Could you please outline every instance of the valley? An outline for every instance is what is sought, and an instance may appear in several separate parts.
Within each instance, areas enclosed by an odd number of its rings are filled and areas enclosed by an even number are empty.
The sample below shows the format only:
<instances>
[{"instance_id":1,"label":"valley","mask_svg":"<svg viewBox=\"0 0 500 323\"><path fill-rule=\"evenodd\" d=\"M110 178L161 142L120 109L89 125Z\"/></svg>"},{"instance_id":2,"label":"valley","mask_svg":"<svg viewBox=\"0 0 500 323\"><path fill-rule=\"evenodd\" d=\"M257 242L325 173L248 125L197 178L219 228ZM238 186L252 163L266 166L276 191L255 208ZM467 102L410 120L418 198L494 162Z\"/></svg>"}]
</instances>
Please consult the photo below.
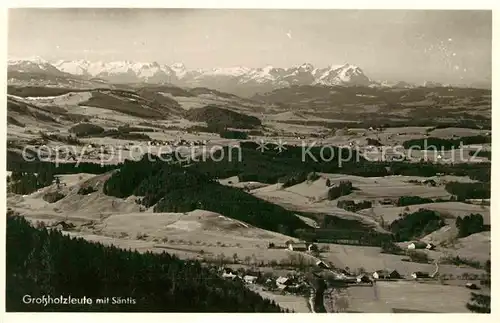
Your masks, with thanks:
<instances>
[{"instance_id":1,"label":"valley","mask_svg":"<svg viewBox=\"0 0 500 323\"><path fill-rule=\"evenodd\" d=\"M465 312L469 294L466 283L478 283L486 274L484 265L490 258L490 158L484 154L474 156L477 151L491 152L491 119L484 106L491 104L489 91L457 88L405 88L398 91L366 87L318 86L296 86L249 98L203 88L183 88L172 85L154 85L126 86L107 83L105 87L79 88L11 85L8 89L7 130L7 204L10 214L22 217L39 229L56 230L67 236L144 253L171 254L184 261L197 261L211 268L231 268L249 289L291 311L399 312L404 311ZM481 226L475 232L462 237L457 220L473 214L480 214ZM431 103L438 104L440 90L452 96L450 106L434 108L435 117L423 117ZM308 301L320 286L323 281L327 289L324 304ZM372 277L379 270L399 272L398 280ZM429 293L438 300L451 293L454 302L428 304ZM291 245L315 244L316 251L294 251ZM426 140L440 149L407 149ZM418 272L433 273L437 265L439 270L430 277L416 279L411 276ZM414 250L409 247L413 243L433 244L432 248ZM386 95L384 103L362 93L376 93ZM284 286L274 282L285 276L295 283ZM364 274L372 285L358 281ZM246 282L246 276L255 277L258 282ZM437 219L424 221L424 213ZM390 106L386 101L399 102L400 106Z\"/></svg>"}]
</instances>

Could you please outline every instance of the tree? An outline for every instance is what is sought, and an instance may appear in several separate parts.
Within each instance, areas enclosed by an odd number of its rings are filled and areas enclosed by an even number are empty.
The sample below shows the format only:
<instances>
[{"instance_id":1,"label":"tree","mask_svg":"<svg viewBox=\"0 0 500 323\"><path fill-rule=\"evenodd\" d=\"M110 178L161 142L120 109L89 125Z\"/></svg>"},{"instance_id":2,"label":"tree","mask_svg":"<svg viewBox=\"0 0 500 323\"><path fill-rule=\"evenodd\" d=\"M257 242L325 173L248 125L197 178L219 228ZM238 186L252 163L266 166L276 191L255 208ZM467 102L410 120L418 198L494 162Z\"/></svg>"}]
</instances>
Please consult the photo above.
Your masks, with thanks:
<instances>
[{"instance_id":1,"label":"tree","mask_svg":"<svg viewBox=\"0 0 500 323\"><path fill-rule=\"evenodd\" d=\"M472 292L470 301L466 305L467 309L472 312L479 313L491 313L491 296L486 294L481 294ZM480 283L484 288L491 289L491 263L489 259L485 264L485 268L487 275Z\"/></svg>"},{"instance_id":2,"label":"tree","mask_svg":"<svg viewBox=\"0 0 500 323\"><path fill-rule=\"evenodd\" d=\"M235 263L239 262L238 261L238 257L237 253L234 253L232 257L233 257L234 264Z\"/></svg>"},{"instance_id":3,"label":"tree","mask_svg":"<svg viewBox=\"0 0 500 323\"><path fill-rule=\"evenodd\" d=\"M315 172L311 172L307 174L307 181L314 181L319 178L319 174L318 176Z\"/></svg>"},{"instance_id":4,"label":"tree","mask_svg":"<svg viewBox=\"0 0 500 323\"><path fill-rule=\"evenodd\" d=\"M244 263L247 265L250 265L251 261L251 257L250 256L246 256L244 259Z\"/></svg>"},{"instance_id":5,"label":"tree","mask_svg":"<svg viewBox=\"0 0 500 323\"><path fill-rule=\"evenodd\" d=\"M484 220L482 214L471 214L464 217L463 219L459 217L457 218L455 223L457 228L459 231L459 237L465 237L470 235L476 233L480 232L484 230Z\"/></svg>"},{"instance_id":6,"label":"tree","mask_svg":"<svg viewBox=\"0 0 500 323\"><path fill-rule=\"evenodd\" d=\"M217 256L217 260L221 267L222 266L225 264L226 260L224 253L222 253Z\"/></svg>"}]
</instances>

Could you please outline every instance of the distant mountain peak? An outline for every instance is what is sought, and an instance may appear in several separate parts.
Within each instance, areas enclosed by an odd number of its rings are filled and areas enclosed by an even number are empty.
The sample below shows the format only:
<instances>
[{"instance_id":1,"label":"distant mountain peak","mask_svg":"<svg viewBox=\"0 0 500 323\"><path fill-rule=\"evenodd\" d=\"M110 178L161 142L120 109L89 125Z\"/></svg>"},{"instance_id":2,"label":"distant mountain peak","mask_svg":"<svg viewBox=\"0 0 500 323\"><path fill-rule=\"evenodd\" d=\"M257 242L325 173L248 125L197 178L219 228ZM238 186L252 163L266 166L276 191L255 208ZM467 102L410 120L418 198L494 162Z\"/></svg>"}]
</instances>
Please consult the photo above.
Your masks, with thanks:
<instances>
[{"instance_id":1,"label":"distant mountain peak","mask_svg":"<svg viewBox=\"0 0 500 323\"><path fill-rule=\"evenodd\" d=\"M9 71L14 71L26 73L45 73L53 75L74 75L90 79L100 79L114 83L170 83L183 86L205 87L230 92L234 89L246 89L250 92L262 92L294 85L356 86L408 88L415 86L405 82L378 82L369 78L359 66L346 62L340 65L332 65L325 67L316 67L307 62L287 68L282 68L269 65L258 68L251 68L243 66L223 67L204 69L187 69L183 63L179 62L169 65L156 62L135 62L127 60L109 62L80 60L59 60L51 63L40 57L31 57L27 59L10 59L8 63ZM423 86L443 86L441 83L427 82Z\"/></svg>"}]
</instances>

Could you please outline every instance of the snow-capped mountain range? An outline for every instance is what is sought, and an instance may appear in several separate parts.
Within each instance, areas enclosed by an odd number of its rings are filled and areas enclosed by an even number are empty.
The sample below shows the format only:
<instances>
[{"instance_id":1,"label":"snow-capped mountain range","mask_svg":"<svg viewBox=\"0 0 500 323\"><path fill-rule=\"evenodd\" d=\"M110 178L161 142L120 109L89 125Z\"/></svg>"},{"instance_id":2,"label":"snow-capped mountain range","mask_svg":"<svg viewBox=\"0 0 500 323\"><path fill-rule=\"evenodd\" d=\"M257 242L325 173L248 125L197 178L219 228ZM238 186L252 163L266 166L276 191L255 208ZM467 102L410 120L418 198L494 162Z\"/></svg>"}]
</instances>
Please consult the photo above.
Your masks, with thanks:
<instances>
[{"instance_id":1,"label":"snow-capped mountain range","mask_svg":"<svg viewBox=\"0 0 500 323\"><path fill-rule=\"evenodd\" d=\"M296 85L357 86L411 87L415 86L405 82L388 83L375 81L366 76L361 68L352 64L334 65L323 68L317 68L308 63L288 68L283 68L267 66L261 68L237 67L205 69L188 69L181 62L170 65L156 63L123 61L110 62L79 60L63 60L52 62L36 57L28 59L8 60L8 71L13 72L44 74L56 76L74 76L89 79L99 79L115 83L151 83L158 84L167 83L184 86L200 86L233 92L237 88L245 87L254 91L264 91Z\"/></svg>"}]
</instances>

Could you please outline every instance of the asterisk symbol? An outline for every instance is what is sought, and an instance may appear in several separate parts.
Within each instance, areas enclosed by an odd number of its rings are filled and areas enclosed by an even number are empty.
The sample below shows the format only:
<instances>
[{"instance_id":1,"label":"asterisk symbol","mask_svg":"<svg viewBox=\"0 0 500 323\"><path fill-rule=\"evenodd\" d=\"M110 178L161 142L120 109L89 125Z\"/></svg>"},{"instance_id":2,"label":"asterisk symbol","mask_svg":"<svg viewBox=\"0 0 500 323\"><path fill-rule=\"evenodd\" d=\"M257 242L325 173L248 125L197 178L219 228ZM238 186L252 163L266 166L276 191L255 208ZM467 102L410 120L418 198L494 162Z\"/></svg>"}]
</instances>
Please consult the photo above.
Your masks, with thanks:
<instances>
[{"instance_id":1,"label":"asterisk symbol","mask_svg":"<svg viewBox=\"0 0 500 323\"><path fill-rule=\"evenodd\" d=\"M273 149L280 151L278 152L281 153L283 151L288 149L284 146L288 143L285 142L281 139L280 138L277 142L277 146Z\"/></svg>"},{"instance_id":2,"label":"asterisk symbol","mask_svg":"<svg viewBox=\"0 0 500 323\"><path fill-rule=\"evenodd\" d=\"M266 150L268 149L266 145L267 145L265 141L266 140L260 139L258 146L256 149L256 150L260 150L261 154L262 153Z\"/></svg>"}]
</instances>

